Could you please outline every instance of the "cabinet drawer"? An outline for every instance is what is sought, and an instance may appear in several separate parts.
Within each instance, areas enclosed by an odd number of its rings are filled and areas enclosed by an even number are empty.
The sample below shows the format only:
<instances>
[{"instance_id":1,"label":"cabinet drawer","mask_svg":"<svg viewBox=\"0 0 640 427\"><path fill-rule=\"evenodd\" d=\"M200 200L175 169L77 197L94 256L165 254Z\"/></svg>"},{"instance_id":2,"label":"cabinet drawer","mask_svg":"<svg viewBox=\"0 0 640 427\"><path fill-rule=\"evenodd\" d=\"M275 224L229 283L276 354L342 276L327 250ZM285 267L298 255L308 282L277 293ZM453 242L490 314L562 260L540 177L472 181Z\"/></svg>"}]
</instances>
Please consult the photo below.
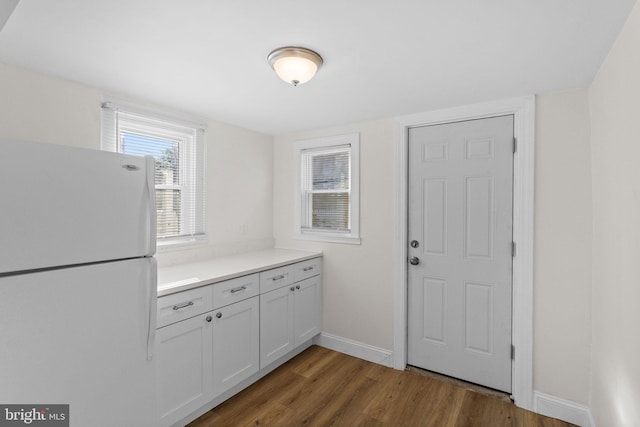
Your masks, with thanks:
<instances>
[{"instance_id":1,"label":"cabinet drawer","mask_svg":"<svg viewBox=\"0 0 640 427\"><path fill-rule=\"evenodd\" d=\"M321 258L315 258L313 259L297 263L293 265L294 269L294 283L320 274L321 272Z\"/></svg>"},{"instance_id":2,"label":"cabinet drawer","mask_svg":"<svg viewBox=\"0 0 640 427\"><path fill-rule=\"evenodd\" d=\"M157 327L158 328L189 318L204 313L213 309L212 286L209 285L182 292L177 293L158 298Z\"/></svg>"},{"instance_id":3,"label":"cabinet drawer","mask_svg":"<svg viewBox=\"0 0 640 427\"><path fill-rule=\"evenodd\" d=\"M260 273L260 293L268 292L293 283L294 282L293 267L292 265L282 267L265 271Z\"/></svg>"},{"instance_id":4,"label":"cabinet drawer","mask_svg":"<svg viewBox=\"0 0 640 427\"><path fill-rule=\"evenodd\" d=\"M260 277L258 273L255 274L241 277L213 284L213 308L215 309L255 296L259 294L259 283Z\"/></svg>"}]
</instances>

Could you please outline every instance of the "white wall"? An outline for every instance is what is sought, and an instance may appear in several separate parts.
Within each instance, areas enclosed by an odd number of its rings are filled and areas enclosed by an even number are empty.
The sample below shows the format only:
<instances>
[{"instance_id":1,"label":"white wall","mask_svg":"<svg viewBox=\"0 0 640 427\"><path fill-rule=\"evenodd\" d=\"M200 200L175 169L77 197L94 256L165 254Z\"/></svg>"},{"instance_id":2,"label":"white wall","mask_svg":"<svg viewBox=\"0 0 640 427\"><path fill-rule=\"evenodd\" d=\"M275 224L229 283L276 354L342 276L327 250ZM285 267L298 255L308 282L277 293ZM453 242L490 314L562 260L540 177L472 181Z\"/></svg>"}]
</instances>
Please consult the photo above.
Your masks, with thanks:
<instances>
[{"instance_id":1,"label":"white wall","mask_svg":"<svg viewBox=\"0 0 640 427\"><path fill-rule=\"evenodd\" d=\"M42 75L0 63L0 134L0 138L27 140L100 149L100 104L102 100L102 94L99 90Z\"/></svg>"},{"instance_id":2,"label":"white wall","mask_svg":"<svg viewBox=\"0 0 640 427\"><path fill-rule=\"evenodd\" d=\"M393 123L390 119L316 131L279 136L274 139L274 230L277 246L281 247L305 249L319 249L324 252L323 267L323 332L346 338L384 349L392 349L393 287L393 164L394 152ZM312 242L293 240L294 153L293 142L299 139L345 134L360 132L360 225L362 241L361 245Z\"/></svg>"},{"instance_id":3,"label":"white wall","mask_svg":"<svg viewBox=\"0 0 640 427\"><path fill-rule=\"evenodd\" d=\"M206 180L207 214L206 225L209 240L208 244L195 249L159 253L157 257L161 266L173 263L254 250L273 246L272 154L273 150L272 137L208 119L206 138L207 163ZM100 105L105 95L114 95L100 90L0 63L0 138L27 140L100 149L101 112ZM133 98L128 101L139 102Z\"/></svg>"},{"instance_id":4,"label":"white wall","mask_svg":"<svg viewBox=\"0 0 640 427\"><path fill-rule=\"evenodd\" d=\"M637 306L640 299L640 40L640 5L637 4L590 88L592 139L594 240L593 245L593 342L590 407L598 427L616 426L625 427L638 426L640 422L640 311Z\"/></svg>"},{"instance_id":5,"label":"white wall","mask_svg":"<svg viewBox=\"0 0 640 427\"><path fill-rule=\"evenodd\" d=\"M322 249L325 253L323 331L388 350L392 349L392 273L394 178L393 121L384 120L276 137L274 143L274 229L277 246ZM588 99L586 89L568 92L538 96L536 115L536 209L534 293L534 387L537 391L583 404L588 403L588 390L591 317L591 197ZM357 246L309 242L293 240L293 140L351 132L361 132L361 180L362 246Z\"/></svg>"},{"instance_id":6,"label":"white wall","mask_svg":"<svg viewBox=\"0 0 640 427\"><path fill-rule=\"evenodd\" d=\"M534 281L534 389L586 405L588 400L591 329L591 238L592 234L591 195L591 167L588 93L586 89L541 95L536 97L536 135Z\"/></svg>"}]
</instances>

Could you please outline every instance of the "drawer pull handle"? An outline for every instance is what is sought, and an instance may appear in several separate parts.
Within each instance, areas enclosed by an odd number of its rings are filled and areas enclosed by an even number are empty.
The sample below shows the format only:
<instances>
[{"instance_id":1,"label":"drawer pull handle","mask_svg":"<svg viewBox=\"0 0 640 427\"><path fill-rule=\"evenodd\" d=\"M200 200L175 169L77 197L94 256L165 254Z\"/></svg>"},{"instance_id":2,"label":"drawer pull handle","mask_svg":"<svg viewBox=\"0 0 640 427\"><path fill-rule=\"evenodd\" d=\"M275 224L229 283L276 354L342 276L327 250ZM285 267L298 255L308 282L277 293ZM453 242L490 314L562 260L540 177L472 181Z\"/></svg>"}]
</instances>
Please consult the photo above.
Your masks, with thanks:
<instances>
[{"instance_id":1,"label":"drawer pull handle","mask_svg":"<svg viewBox=\"0 0 640 427\"><path fill-rule=\"evenodd\" d=\"M222 313L221 312L217 312L219 313L216 313L216 318L220 319L222 317Z\"/></svg>"},{"instance_id":2,"label":"drawer pull handle","mask_svg":"<svg viewBox=\"0 0 640 427\"><path fill-rule=\"evenodd\" d=\"M290 287L290 291L293 291L291 292L295 291L295 287L291 286L293 287Z\"/></svg>"},{"instance_id":3,"label":"drawer pull handle","mask_svg":"<svg viewBox=\"0 0 640 427\"><path fill-rule=\"evenodd\" d=\"M296 285L296 289L299 290L300 290L301 286L300 288L300 285Z\"/></svg>"},{"instance_id":4,"label":"drawer pull handle","mask_svg":"<svg viewBox=\"0 0 640 427\"><path fill-rule=\"evenodd\" d=\"M189 303L185 303L181 305L175 305L173 306L173 310L178 310L189 307L194 305L194 302L192 301L187 302Z\"/></svg>"},{"instance_id":5,"label":"drawer pull handle","mask_svg":"<svg viewBox=\"0 0 640 427\"><path fill-rule=\"evenodd\" d=\"M305 268L304 267L303 272L306 272L314 269L314 266L310 266Z\"/></svg>"},{"instance_id":6,"label":"drawer pull handle","mask_svg":"<svg viewBox=\"0 0 640 427\"><path fill-rule=\"evenodd\" d=\"M246 290L246 285L231 289L230 292L232 294Z\"/></svg>"},{"instance_id":7,"label":"drawer pull handle","mask_svg":"<svg viewBox=\"0 0 640 427\"><path fill-rule=\"evenodd\" d=\"M280 276L276 276L272 278L272 281L276 281L281 280L285 278L285 275L278 275Z\"/></svg>"}]
</instances>

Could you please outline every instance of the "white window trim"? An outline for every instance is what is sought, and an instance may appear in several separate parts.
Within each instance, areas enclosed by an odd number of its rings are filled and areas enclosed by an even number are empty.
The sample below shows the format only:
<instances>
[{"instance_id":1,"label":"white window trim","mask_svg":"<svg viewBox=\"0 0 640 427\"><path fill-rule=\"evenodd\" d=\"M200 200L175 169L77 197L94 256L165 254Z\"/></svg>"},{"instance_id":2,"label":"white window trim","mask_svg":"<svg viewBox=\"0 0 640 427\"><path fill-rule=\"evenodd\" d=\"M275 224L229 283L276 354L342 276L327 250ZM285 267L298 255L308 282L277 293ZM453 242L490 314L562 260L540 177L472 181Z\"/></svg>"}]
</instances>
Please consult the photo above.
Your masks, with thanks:
<instances>
[{"instance_id":1,"label":"white window trim","mask_svg":"<svg viewBox=\"0 0 640 427\"><path fill-rule=\"evenodd\" d=\"M206 233L205 216L205 201L206 189L205 170L206 148L204 134L207 126L202 122L176 115L172 115L160 110L142 107L124 101L113 99L105 99L101 106L103 110L102 117L101 149L105 151L119 152L117 137L117 124L116 115L108 116L104 111L121 112L139 116L142 123L147 122L151 125L155 119L164 123L170 123L179 127L193 128L196 132L194 142L195 154L195 161L198 173L191 177L192 184L199 187L202 197L196 201L194 210L201 213L196 215L196 229L203 231L193 235L157 238L157 252L163 252L180 249L190 249L196 246L202 246L208 244L208 237Z\"/></svg>"},{"instance_id":2,"label":"white window trim","mask_svg":"<svg viewBox=\"0 0 640 427\"><path fill-rule=\"evenodd\" d=\"M359 178L360 164L360 148L359 133L350 134L295 141L294 146L294 157L295 161L294 176L294 223L293 238L299 240L304 240L358 245L361 243L359 222L360 216ZM350 145L351 151L350 202L350 233L319 230L303 230L301 222L302 199L301 194L302 168L302 151L309 149L325 148Z\"/></svg>"}]
</instances>

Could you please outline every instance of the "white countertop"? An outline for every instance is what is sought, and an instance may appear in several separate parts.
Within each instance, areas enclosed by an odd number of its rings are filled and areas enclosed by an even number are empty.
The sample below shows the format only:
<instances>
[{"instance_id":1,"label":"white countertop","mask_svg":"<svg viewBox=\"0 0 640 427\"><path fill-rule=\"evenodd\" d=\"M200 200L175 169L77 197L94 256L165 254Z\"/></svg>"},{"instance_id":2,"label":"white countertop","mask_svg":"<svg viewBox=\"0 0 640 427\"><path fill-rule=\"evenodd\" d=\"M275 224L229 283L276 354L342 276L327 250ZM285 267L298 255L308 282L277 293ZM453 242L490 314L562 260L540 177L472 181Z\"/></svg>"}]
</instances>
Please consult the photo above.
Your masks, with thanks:
<instances>
[{"instance_id":1,"label":"white countertop","mask_svg":"<svg viewBox=\"0 0 640 427\"><path fill-rule=\"evenodd\" d=\"M265 250L218 258L192 263L175 265L158 269L158 297L246 275L322 256L322 252L315 252L276 248Z\"/></svg>"}]
</instances>

